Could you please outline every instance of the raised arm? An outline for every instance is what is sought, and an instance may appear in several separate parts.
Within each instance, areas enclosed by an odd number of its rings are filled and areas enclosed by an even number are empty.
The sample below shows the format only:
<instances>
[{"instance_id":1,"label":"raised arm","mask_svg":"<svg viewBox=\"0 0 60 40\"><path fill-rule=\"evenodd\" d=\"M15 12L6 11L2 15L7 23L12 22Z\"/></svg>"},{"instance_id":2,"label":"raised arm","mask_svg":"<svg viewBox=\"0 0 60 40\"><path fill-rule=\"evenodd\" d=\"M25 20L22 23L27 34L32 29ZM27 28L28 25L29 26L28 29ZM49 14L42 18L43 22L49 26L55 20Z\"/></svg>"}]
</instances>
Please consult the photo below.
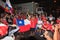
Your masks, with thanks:
<instances>
[{"instance_id":1,"label":"raised arm","mask_svg":"<svg viewBox=\"0 0 60 40\"><path fill-rule=\"evenodd\" d=\"M44 36L47 40L51 40L53 39L49 36L48 31L45 31Z\"/></svg>"},{"instance_id":2,"label":"raised arm","mask_svg":"<svg viewBox=\"0 0 60 40\"><path fill-rule=\"evenodd\" d=\"M58 40L58 34L59 36L58 31L58 25L55 25L55 31L54 29L55 32L54 33L53 40Z\"/></svg>"}]
</instances>

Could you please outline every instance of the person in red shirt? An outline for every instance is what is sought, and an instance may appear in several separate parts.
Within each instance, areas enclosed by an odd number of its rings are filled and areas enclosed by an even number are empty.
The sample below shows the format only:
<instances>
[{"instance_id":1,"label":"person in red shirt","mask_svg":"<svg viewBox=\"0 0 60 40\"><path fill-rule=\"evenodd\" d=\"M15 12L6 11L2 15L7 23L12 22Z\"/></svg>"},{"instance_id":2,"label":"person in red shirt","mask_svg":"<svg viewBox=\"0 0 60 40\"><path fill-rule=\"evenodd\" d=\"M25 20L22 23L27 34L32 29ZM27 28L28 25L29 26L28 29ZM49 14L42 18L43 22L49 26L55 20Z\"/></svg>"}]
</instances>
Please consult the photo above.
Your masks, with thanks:
<instances>
[{"instance_id":1,"label":"person in red shirt","mask_svg":"<svg viewBox=\"0 0 60 40\"><path fill-rule=\"evenodd\" d=\"M31 24L31 33L34 34L37 22L37 19L35 15L33 15L30 20Z\"/></svg>"},{"instance_id":2,"label":"person in red shirt","mask_svg":"<svg viewBox=\"0 0 60 40\"><path fill-rule=\"evenodd\" d=\"M8 26L1 21L2 19L1 17L0 20L0 38L6 35L7 35L8 31Z\"/></svg>"},{"instance_id":3,"label":"person in red shirt","mask_svg":"<svg viewBox=\"0 0 60 40\"><path fill-rule=\"evenodd\" d=\"M20 19L23 18L21 19L26 19L26 14L24 13L22 13L18 15L18 18Z\"/></svg>"},{"instance_id":4,"label":"person in red shirt","mask_svg":"<svg viewBox=\"0 0 60 40\"><path fill-rule=\"evenodd\" d=\"M7 25L8 25L8 23L6 19L6 16L4 16L1 21L3 22L1 23L3 23Z\"/></svg>"},{"instance_id":5,"label":"person in red shirt","mask_svg":"<svg viewBox=\"0 0 60 40\"><path fill-rule=\"evenodd\" d=\"M60 18L57 18L56 23L59 24L60 22Z\"/></svg>"},{"instance_id":6,"label":"person in red shirt","mask_svg":"<svg viewBox=\"0 0 60 40\"><path fill-rule=\"evenodd\" d=\"M20 19L22 18L18 15L15 15L13 18L13 24L16 24L16 19Z\"/></svg>"},{"instance_id":7,"label":"person in red shirt","mask_svg":"<svg viewBox=\"0 0 60 40\"><path fill-rule=\"evenodd\" d=\"M13 24L16 24L16 17L14 16L13 20Z\"/></svg>"},{"instance_id":8,"label":"person in red shirt","mask_svg":"<svg viewBox=\"0 0 60 40\"><path fill-rule=\"evenodd\" d=\"M52 24L51 24L46 20L44 20L42 29L44 30L48 30L52 31L53 29L52 28Z\"/></svg>"},{"instance_id":9,"label":"person in red shirt","mask_svg":"<svg viewBox=\"0 0 60 40\"><path fill-rule=\"evenodd\" d=\"M42 21L47 20L46 16L45 16L43 13L41 17Z\"/></svg>"},{"instance_id":10,"label":"person in red shirt","mask_svg":"<svg viewBox=\"0 0 60 40\"><path fill-rule=\"evenodd\" d=\"M60 28L60 24L55 24L54 27L54 33L53 38L50 37L47 31L44 33L45 38L47 38L47 40L60 40L60 30L59 32ZM47 34L48 34L48 35L47 36Z\"/></svg>"},{"instance_id":11,"label":"person in red shirt","mask_svg":"<svg viewBox=\"0 0 60 40\"><path fill-rule=\"evenodd\" d=\"M34 16L36 15L32 16L30 22L31 20L31 28L35 29L37 22L37 18Z\"/></svg>"}]
</instances>

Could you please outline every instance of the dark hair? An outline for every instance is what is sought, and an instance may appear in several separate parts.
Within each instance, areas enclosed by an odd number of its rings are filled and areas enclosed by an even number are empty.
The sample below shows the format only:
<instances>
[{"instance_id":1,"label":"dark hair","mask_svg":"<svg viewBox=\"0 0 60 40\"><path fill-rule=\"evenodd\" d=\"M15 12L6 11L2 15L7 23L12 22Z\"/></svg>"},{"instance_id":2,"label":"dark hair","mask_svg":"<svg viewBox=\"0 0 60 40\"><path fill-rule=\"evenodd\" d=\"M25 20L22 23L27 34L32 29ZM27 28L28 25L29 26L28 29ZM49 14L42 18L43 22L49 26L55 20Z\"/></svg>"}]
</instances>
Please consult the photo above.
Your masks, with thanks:
<instances>
[{"instance_id":1,"label":"dark hair","mask_svg":"<svg viewBox=\"0 0 60 40\"><path fill-rule=\"evenodd\" d=\"M48 35L52 38L53 38L53 34L54 34L51 30L47 30L48 32L48 34L46 35ZM45 30L41 30L41 36L42 34L44 38L44 36Z\"/></svg>"},{"instance_id":2,"label":"dark hair","mask_svg":"<svg viewBox=\"0 0 60 40\"><path fill-rule=\"evenodd\" d=\"M47 30L48 32L47 36L48 34L52 39L53 37L53 32L49 30Z\"/></svg>"}]
</instances>

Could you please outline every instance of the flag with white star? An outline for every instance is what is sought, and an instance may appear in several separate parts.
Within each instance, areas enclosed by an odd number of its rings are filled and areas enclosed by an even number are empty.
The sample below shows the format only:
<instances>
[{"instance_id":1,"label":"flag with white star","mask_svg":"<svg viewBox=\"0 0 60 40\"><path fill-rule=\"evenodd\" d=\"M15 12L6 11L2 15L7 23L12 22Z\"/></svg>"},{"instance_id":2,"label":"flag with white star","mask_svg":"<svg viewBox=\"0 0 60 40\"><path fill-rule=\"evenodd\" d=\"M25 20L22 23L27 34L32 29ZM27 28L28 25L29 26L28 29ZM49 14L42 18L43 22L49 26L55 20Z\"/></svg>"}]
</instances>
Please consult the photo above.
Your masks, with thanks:
<instances>
[{"instance_id":1,"label":"flag with white star","mask_svg":"<svg viewBox=\"0 0 60 40\"><path fill-rule=\"evenodd\" d=\"M19 32L25 32L30 30L30 21L28 19L22 20L17 19L17 25L19 28Z\"/></svg>"},{"instance_id":2,"label":"flag with white star","mask_svg":"<svg viewBox=\"0 0 60 40\"><path fill-rule=\"evenodd\" d=\"M17 19L17 25L19 26L23 26L24 24L24 20L21 20Z\"/></svg>"}]
</instances>

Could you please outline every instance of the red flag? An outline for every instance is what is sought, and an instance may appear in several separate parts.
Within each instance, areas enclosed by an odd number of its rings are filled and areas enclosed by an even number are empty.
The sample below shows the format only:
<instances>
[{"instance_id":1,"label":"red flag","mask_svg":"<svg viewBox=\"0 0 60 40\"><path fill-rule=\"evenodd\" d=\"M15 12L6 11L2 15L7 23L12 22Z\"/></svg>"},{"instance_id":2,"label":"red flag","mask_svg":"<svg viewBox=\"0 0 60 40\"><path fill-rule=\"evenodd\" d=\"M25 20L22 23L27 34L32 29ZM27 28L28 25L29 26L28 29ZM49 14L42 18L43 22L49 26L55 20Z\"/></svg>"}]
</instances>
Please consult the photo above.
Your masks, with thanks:
<instances>
[{"instance_id":1,"label":"red flag","mask_svg":"<svg viewBox=\"0 0 60 40\"><path fill-rule=\"evenodd\" d=\"M3 36L7 34L8 30L8 26L4 24L0 24L0 35Z\"/></svg>"},{"instance_id":2,"label":"red flag","mask_svg":"<svg viewBox=\"0 0 60 40\"><path fill-rule=\"evenodd\" d=\"M18 27L20 28L19 31L20 32L26 32L30 30L30 24L27 25Z\"/></svg>"}]
</instances>

